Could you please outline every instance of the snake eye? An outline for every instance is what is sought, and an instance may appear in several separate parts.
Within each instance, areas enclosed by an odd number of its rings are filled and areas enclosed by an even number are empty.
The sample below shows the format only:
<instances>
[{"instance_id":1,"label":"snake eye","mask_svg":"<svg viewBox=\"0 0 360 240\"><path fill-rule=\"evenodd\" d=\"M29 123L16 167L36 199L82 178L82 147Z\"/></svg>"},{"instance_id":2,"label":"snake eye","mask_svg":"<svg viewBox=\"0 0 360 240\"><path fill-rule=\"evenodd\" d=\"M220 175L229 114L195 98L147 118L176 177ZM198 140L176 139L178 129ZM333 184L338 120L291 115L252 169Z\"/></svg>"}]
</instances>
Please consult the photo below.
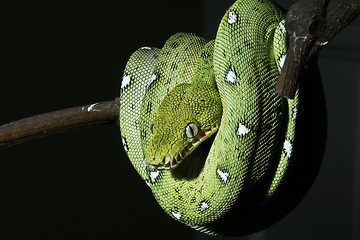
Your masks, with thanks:
<instances>
[{"instance_id":1,"label":"snake eye","mask_svg":"<svg viewBox=\"0 0 360 240\"><path fill-rule=\"evenodd\" d=\"M198 133L198 128L196 124L194 123L190 123L186 126L185 133L188 138L192 138L196 136Z\"/></svg>"},{"instance_id":2,"label":"snake eye","mask_svg":"<svg viewBox=\"0 0 360 240\"><path fill-rule=\"evenodd\" d=\"M153 134L154 132L154 124L153 122L150 126L151 133Z\"/></svg>"}]
</instances>

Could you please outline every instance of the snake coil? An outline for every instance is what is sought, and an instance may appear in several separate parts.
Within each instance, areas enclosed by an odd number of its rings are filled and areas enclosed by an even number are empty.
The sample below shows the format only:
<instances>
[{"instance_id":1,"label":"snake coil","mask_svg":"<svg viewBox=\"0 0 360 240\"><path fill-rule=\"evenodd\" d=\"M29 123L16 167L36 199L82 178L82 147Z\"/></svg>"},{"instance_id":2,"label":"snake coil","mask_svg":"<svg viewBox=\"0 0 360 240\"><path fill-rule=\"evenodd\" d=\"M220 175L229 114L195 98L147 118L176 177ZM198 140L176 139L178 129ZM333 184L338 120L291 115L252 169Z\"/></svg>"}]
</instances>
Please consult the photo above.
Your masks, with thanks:
<instances>
[{"instance_id":1,"label":"snake coil","mask_svg":"<svg viewBox=\"0 0 360 240\"><path fill-rule=\"evenodd\" d=\"M120 126L123 145L132 164L152 191L154 196L163 209L173 218L200 231L214 235L239 235L258 231L277 221L294 207L309 189L319 169L324 149L326 127L325 106L321 83L316 64L312 65L303 73L312 86L301 83L294 99L285 99L275 94L275 85L286 55L288 37L285 29L284 12L270 0L237 0L226 12L220 24L215 40L209 41L190 33L178 33L170 37L162 48L142 47L133 53L125 67L120 93ZM319 143L316 147L308 143L308 139L315 139Z\"/></svg>"}]
</instances>

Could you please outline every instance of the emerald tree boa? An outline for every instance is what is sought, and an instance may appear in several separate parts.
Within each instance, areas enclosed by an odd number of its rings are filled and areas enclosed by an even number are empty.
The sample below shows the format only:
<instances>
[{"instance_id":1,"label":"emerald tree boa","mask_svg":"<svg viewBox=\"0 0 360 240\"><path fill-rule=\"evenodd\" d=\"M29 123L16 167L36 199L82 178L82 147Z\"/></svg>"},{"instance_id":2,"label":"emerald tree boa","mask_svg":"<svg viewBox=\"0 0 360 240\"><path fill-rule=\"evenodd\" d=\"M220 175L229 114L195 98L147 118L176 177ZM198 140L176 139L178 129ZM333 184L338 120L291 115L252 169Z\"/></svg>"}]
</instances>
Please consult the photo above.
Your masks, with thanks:
<instances>
[{"instance_id":1,"label":"emerald tree boa","mask_svg":"<svg viewBox=\"0 0 360 240\"><path fill-rule=\"evenodd\" d=\"M133 53L125 67L120 93L120 126L123 145L128 156L135 169L150 188L155 198L163 209L173 218L200 231L214 235L240 235L260 230L275 222L291 210L301 199L310 187L320 166L325 143L326 127L325 107L320 77L315 64L309 66L304 75L308 74L307 81L311 82L311 87L307 86L305 81L299 85L294 99L286 99L275 94L275 85L286 57L288 38L285 26L284 11L270 0L238 0L228 9L220 23L216 38L210 41L191 33L178 33L170 37L162 48L142 47ZM316 148L308 145L312 141L318 143Z\"/></svg>"}]
</instances>

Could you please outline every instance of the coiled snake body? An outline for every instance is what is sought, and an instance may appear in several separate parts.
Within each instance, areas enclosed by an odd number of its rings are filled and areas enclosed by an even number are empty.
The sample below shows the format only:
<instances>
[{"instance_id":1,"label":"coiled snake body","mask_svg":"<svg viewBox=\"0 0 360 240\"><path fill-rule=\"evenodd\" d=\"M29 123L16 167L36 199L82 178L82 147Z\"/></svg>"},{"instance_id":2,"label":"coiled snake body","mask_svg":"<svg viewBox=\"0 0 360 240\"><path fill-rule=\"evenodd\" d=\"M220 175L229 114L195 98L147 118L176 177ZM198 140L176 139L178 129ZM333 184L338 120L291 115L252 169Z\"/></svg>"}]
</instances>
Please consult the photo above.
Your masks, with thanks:
<instances>
[{"instance_id":1,"label":"coiled snake body","mask_svg":"<svg viewBox=\"0 0 360 240\"><path fill-rule=\"evenodd\" d=\"M143 47L132 54L125 69L120 91L120 126L123 144L127 154L136 170L151 189L157 201L166 212L175 219L196 229L212 234L237 235L259 230L277 220L289 210L267 210L277 205L290 171L295 160L294 151L298 133L298 123L301 111L302 88L299 88L294 99L286 99L276 95L274 88L286 55L287 45L287 36L285 28L284 14L277 5L267 0L238 0L226 12L220 24L216 39L209 42L197 35L186 33L178 33L169 38L162 49ZM303 194L299 194L292 202L298 202ZM301 192L306 192L308 186Z\"/></svg>"}]
</instances>

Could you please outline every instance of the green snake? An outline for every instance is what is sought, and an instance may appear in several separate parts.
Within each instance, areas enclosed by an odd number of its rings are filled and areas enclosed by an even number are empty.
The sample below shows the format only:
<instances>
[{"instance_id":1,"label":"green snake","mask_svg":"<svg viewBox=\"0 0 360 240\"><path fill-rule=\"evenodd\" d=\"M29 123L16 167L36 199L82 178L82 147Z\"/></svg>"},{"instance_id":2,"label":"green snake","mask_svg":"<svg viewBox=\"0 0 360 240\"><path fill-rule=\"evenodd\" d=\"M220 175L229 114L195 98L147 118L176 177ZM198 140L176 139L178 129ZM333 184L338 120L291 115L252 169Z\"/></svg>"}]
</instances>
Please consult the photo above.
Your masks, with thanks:
<instances>
[{"instance_id":1,"label":"green snake","mask_svg":"<svg viewBox=\"0 0 360 240\"><path fill-rule=\"evenodd\" d=\"M194 34L186 33L178 33L170 37L162 48L142 47L133 53L125 67L120 93L120 127L123 145L128 156L135 169L150 188L154 196L162 208L173 218L193 228L209 234L237 235L259 230L263 226L249 227L244 226L245 230L234 223L239 215L243 216L242 222L252 222L260 212L279 196L289 170L289 166L294 159L293 154L302 91L299 86L294 99L286 99L276 94L274 88L286 56L288 37L285 29L284 12L270 0L237 0L226 12L219 26L216 39L208 41ZM259 224L265 226L271 223Z\"/></svg>"}]
</instances>

